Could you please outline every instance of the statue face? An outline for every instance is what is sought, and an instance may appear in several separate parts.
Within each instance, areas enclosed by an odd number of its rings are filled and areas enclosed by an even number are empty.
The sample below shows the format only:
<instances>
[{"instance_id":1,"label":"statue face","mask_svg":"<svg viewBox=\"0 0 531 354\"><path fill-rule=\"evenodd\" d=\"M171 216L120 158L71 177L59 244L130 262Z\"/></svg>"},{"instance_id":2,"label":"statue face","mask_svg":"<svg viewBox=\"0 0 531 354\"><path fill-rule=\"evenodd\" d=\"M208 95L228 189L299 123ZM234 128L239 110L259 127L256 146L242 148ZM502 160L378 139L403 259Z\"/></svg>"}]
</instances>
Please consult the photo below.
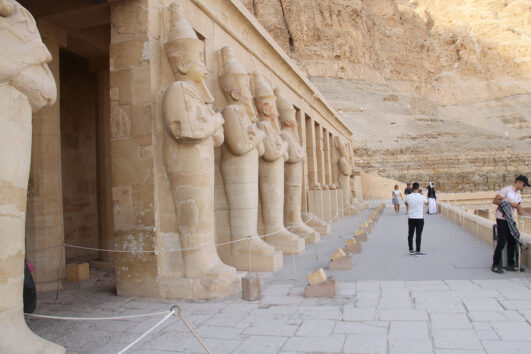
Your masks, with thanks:
<instances>
[{"instance_id":1,"label":"statue face","mask_svg":"<svg viewBox=\"0 0 531 354\"><path fill-rule=\"evenodd\" d=\"M264 119L268 119L273 121L278 119L279 115L276 104L276 96L268 96L266 97L261 97L257 99L257 109L261 118Z\"/></svg>"},{"instance_id":2,"label":"statue face","mask_svg":"<svg viewBox=\"0 0 531 354\"><path fill-rule=\"evenodd\" d=\"M281 122L283 128L297 128L298 124L296 118L296 114L295 110L285 110L280 113Z\"/></svg>"}]
</instances>

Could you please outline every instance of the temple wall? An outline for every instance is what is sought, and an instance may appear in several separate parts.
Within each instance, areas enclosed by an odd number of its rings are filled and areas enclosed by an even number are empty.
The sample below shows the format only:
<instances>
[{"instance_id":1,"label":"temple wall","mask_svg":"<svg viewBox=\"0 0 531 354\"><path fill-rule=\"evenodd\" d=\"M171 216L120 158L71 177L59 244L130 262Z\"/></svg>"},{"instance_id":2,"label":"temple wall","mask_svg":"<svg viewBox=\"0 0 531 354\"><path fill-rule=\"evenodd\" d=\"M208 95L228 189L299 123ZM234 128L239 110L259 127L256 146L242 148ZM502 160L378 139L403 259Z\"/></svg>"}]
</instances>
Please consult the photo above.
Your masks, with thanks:
<instances>
[{"instance_id":1,"label":"temple wall","mask_svg":"<svg viewBox=\"0 0 531 354\"><path fill-rule=\"evenodd\" d=\"M169 1L134 0L116 2L111 8L110 86L111 106L111 148L115 243L118 249L154 251L158 253L118 254L116 267L119 294L156 295L168 296L169 289L176 286L175 279L182 277L182 259L179 251L180 247L174 208L168 180L164 170L162 150L163 132L162 111L161 106L163 94L170 83L174 80L163 45L170 28ZM292 63L288 57L240 3L227 0L209 1L188 0L182 2L187 20L206 45L205 60L209 73L207 84L215 99L214 108L220 112L227 103L219 83L219 51L225 46L232 47L237 59L248 73L259 71L273 87L279 87L284 95L298 110L299 122L311 120L314 126L305 125L300 131L307 133L301 139L306 150L317 147L316 153L320 158L310 154L305 169L307 176L317 170L319 182L338 183L332 180L331 140L338 135L350 140L351 132L337 117L313 86ZM218 147L216 154L215 206L216 210L216 238L218 243L229 241L228 208L219 166L220 151ZM312 134L312 127L318 131L318 144ZM306 189L312 179L307 177L304 183ZM330 196L327 196L325 205L330 209ZM332 211L328 210L326 214L329 218Z\"/></svg>"}]
</instances>

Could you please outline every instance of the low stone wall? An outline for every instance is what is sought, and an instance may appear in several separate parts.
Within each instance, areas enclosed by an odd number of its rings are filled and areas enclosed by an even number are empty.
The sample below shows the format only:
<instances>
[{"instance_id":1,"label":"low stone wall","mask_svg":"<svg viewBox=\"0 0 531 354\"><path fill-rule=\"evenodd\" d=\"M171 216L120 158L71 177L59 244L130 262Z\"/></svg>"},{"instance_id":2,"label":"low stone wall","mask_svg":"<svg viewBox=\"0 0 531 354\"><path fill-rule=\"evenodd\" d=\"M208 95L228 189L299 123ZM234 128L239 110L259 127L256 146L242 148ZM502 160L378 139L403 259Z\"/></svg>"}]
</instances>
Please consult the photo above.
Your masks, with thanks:
<instances>
[{"instance_id":1,"label":"low stone wall","mask_svg":"<svg viewBox=\"0 0 531 354\"><path fill-rule=\"evenodd\" d=\"M437 202L441 214L447 219L460 225L467 231L472 233L490 244L493 244L492 230L493 222L480 216L475 215L467 212L461 207L456 206L443 202ZM531 249L524 252L522 259L522 264L525 265L529 268L531 265ZM531 235L522 232L521 235L523 242L526 248L531 248Z\"/></svg>"}]
</instances>

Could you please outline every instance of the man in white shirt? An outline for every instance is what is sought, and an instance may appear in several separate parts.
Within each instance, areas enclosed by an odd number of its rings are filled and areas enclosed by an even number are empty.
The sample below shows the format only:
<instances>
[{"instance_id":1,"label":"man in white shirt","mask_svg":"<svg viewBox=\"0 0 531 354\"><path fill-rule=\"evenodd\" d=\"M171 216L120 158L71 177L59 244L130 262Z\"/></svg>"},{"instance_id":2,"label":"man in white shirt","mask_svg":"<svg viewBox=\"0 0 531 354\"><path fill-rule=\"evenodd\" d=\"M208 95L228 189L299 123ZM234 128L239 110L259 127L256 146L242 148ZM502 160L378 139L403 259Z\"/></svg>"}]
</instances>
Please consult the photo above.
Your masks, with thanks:
<instances>
[{"instance_id":1,"label":"man in white shirt","mask_svg":"<svg viewBox=\"0 0 531 354\"><path fill-rule=\"evenodd\" d=\"M406 196L405 201L404 200L408 214L408 238L409 254L411 255L422 256L426 254L421 251L421 237L424 225L423 212L423 206L428 203L428 202L425 196L419 193L419 182L414 182L412 186L412 192ZM413 236L416 231L416 252L413 248Z\"/></svg>"},{"instance_id":2,"label":"man in white shirt","mask_svg":"<svg viewBox=\"0 0 531 354\"><path fill-rule=\"evenodd\" d=\"M497 234L498 238L496 247L493 258L492 272L503 274L504 272L502 269L502 251L507 243L507 265L506 269L510 271L517 271L518 267L515 263L515 241L511 235L507 221L503 214L498 208L496 212ZM521 205L521 191L530 186L526 176L521 175L516 178L514 184L503 188L499 191L493 200L492 203L499 206L502 201L509 201L514 220L516 220L518 214L522 215L531 216L524 211Z\"/></svg>"}]
</instances>

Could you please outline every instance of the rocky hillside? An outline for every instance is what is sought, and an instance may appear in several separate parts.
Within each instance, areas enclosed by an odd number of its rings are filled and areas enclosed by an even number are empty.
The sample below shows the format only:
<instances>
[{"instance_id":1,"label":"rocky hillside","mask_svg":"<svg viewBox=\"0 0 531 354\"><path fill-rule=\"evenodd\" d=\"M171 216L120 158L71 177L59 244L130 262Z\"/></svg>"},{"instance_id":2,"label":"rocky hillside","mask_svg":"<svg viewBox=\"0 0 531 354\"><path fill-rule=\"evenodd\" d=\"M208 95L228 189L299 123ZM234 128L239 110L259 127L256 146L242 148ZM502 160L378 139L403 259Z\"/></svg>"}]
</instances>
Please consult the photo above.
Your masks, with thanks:
<instances>
[{"instance_id":1,"label":"rocky hillside","mask_svg":"<svg viewBox=\"0 0 531 354\"><path fill-rule=\"evenodd\" d=\"M531 111L531 3L527 0L305 0L243 0L247 7L307 74L353 129L358 164L366 170L404 181L415 179L422 181L436 179L443 190L452 191L495 189L513 179L516 173L530 173Z\"/></svg>"}]
</instances>

